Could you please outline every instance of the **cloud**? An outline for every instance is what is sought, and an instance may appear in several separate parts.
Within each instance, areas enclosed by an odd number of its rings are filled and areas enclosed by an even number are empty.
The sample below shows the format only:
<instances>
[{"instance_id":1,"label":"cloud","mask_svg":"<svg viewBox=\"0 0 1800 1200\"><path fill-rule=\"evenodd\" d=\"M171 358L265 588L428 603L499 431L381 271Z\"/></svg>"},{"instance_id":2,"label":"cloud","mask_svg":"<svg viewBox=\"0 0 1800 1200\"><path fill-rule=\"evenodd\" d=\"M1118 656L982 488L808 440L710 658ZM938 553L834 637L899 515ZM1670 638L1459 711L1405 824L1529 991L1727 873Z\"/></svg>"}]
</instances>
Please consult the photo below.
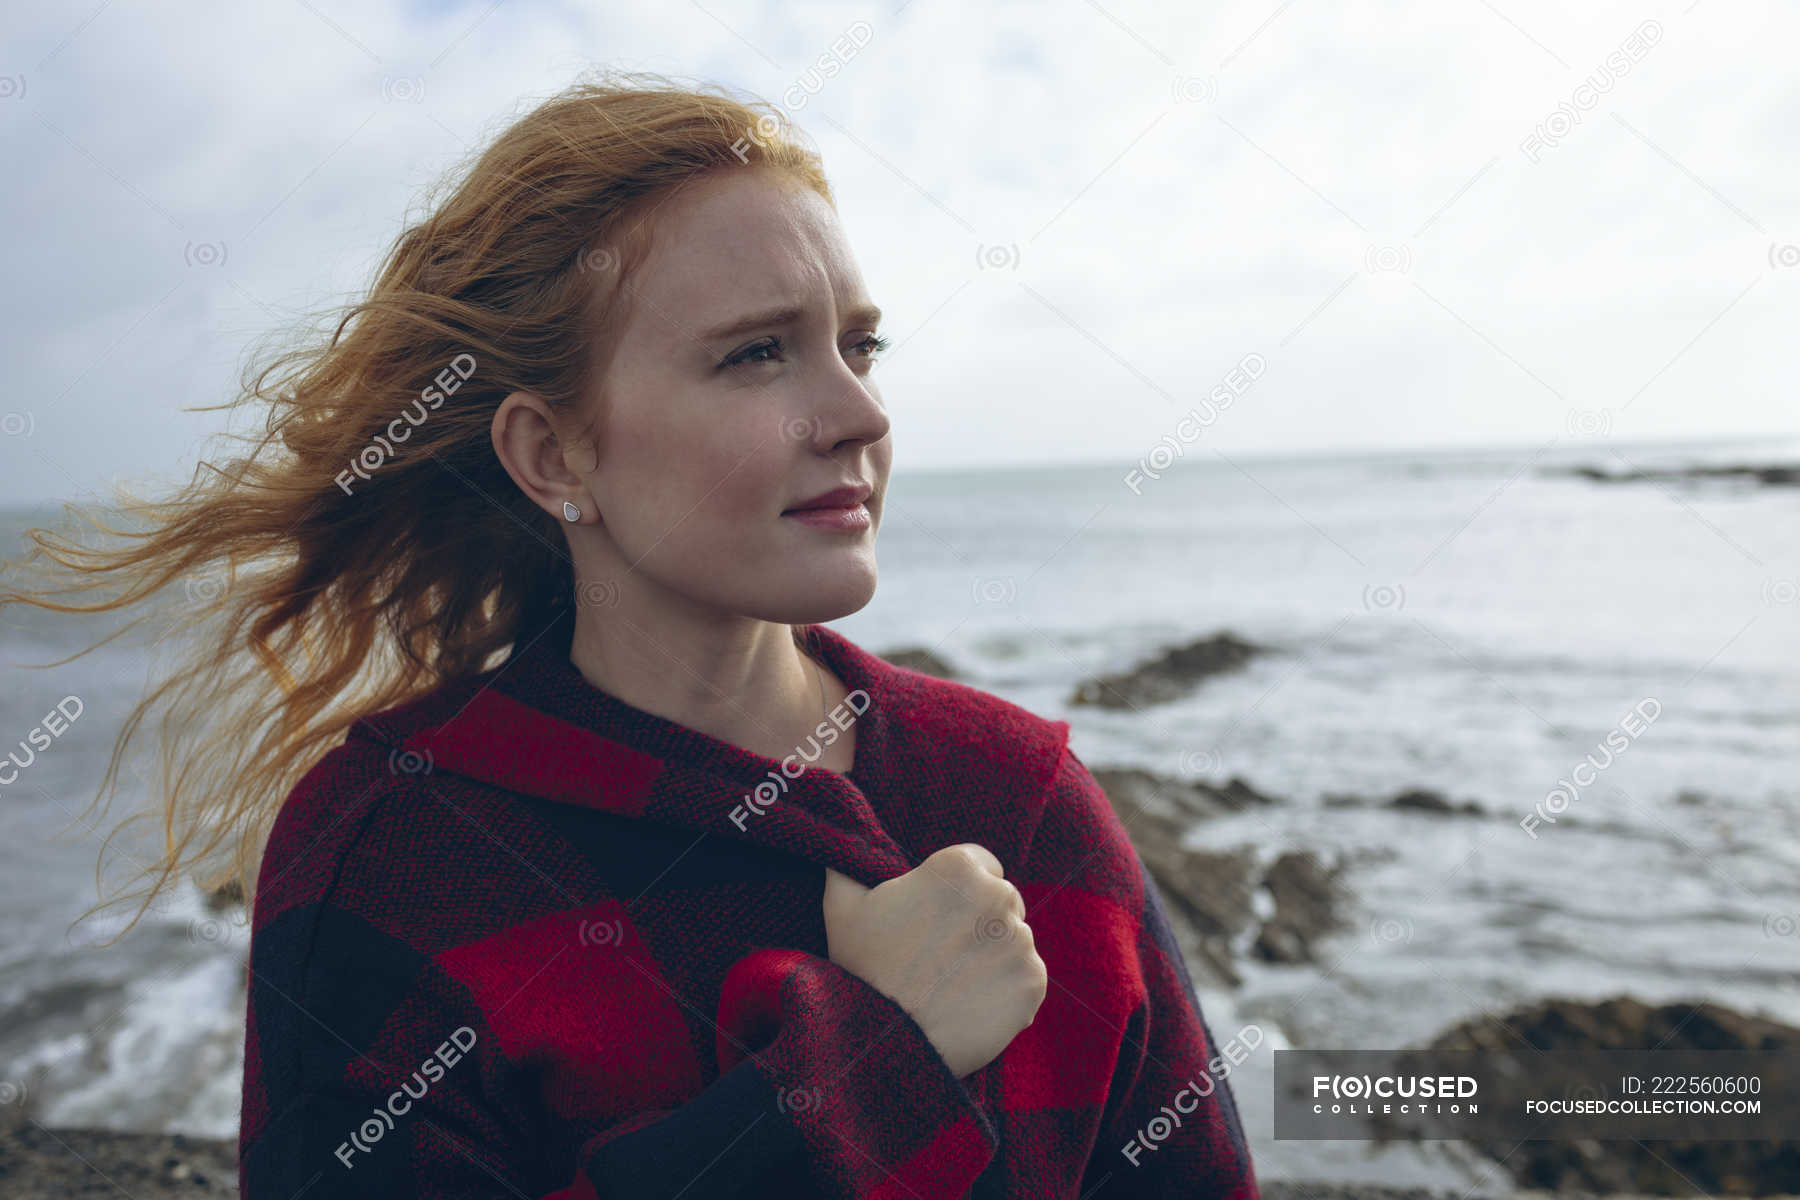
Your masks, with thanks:
<instances>
[{"instance_id":1,"label":"cloud","mask_svg":"<svg viewBox=\"0 0 1800 1200\"><path fill-rule=\"evenodd\" d=\"M0 299L9 349L0 502L35 502L150 474L183 479L221 415L179 412L230 397L249 349L301 312L354 294L432 182L528 106L597 62L714 80L781 102L823 150L853 247L901 350L882 369L901 466L1134 458L1248 352L1267 356L1267 375L1206 437L1228 452L1537 441L1565 432L1569 409L1613 408L1617 437L1663 437L1791 429L1795 369L1788 354L1800 276L1784 248L1800 242L1789 53L1800 18L1782 6L1470 5L1077 5L1047 21L1040 5L959 6L915 0L894 12L840 4L707 3L646 9L472 4L347 5L202 6L182 18L110 3L85 16L45 2L11 13L10 62L0 63L0 117L14 184L0 198L13 238L14 285ZM807 71L856 27L868 40L827 79Z\"/></svg>"}]
</instances>

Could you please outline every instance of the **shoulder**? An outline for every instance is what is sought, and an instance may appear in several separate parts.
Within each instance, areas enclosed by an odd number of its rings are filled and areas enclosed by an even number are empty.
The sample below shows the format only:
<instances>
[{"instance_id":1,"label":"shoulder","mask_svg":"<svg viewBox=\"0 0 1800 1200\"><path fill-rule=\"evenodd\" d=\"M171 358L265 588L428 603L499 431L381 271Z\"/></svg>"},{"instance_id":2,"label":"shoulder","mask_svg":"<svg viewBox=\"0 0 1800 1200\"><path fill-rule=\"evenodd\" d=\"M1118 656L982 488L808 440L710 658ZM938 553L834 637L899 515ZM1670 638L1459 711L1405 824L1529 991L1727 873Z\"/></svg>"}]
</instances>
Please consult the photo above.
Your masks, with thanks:
<instances>
[{"instance_id":1,"label":"shoulder","mask_svg":"<svg viewBox=\"0 0 1800 1200\"><path fill-rule=\"evenodd\" d=\"M982 688L894 664L851 643L845 643L864 676L871 681L872 702L885 708L893 730L917 752L948 755L982 762L1031 782L1030 791L1039 793L1047 786L1069 737L1069 722L1048 718Z\"/></svg>"},{"instance_id":2,"label":"shoulder","mask_svg":"<svg viewBox=\"0 0 1800 1200\"><path fill-rule=\"evenodd\" d=\"M1135 911L1142 900L1143 867L1112 800L1071 745L1064 745L1046 784L1041 810L1027 853L1035 874L1054 876L1065 885L1093 893L1110 895L1128 910Z\"/></svg>"},{"instance_id":3,"label":"shoulder","mask_svg":"<svg viewBox=\"0 0 1800 1200\"><path fill-rule=\"evenodd\" d=\"M444 720L459 701L460 689L445 688L412 702L366 715L352 723L341 742L323 754L293 785L272 822L259 866L254 921L257 926L290 909L354 903L377 913L404 907L408 892L421 889L422 877L450 872L471 832L470 823L455 814L473 805L504 805L503 795L466 799L453 781L434 777L432 761L406 744L410 734ZM492 812L478 814L492 824Z\"/></svg>"},{"instance_id":4,"label":"shoulder","mask_svg":"<svg viewBox=\"0 0 1800 1200\"><path fill-rule=\"evenodd\" d=\"M372 817L405 787L403 777L389 769L385 746L360 735L353 727L344 740L326 752L295 783L275 816L261 857L255 903L257 925L286 910L322 901L334 888L343 860Z\"/></svg>"}]
</instances>

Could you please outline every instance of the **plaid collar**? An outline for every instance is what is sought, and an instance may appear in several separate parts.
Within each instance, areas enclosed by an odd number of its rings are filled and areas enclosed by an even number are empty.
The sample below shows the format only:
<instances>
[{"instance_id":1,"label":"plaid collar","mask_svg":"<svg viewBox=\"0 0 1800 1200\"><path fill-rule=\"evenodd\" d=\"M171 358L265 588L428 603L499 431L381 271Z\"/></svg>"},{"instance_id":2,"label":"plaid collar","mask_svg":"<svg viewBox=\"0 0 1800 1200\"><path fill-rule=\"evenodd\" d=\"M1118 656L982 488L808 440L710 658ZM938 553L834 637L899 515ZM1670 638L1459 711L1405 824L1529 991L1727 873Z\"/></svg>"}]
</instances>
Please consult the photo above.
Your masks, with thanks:
<instances>
[{"instance_id":1,"label":"plaid collar","mask_svg":"<svg viewBox=\"0 0 1800 1200\"><path fill-rule=\"evenodd\" d=\"M861 716L844 707L832 710L844 723L854 721L856 751L848 774L806 764L817 757L822 739L810 739L784 760L774 760L635 707L589 683L569 659L573 621L565 614L536 632L522 636L509 659L439 707L451 714L404 735L399 747L431 774L448 772L520 793L762 845L833 867L869 886L912 869L920 858L897 843L870 796L898 765L890 762L896 714L895 668L822 625L802 626L802 639L851 690L869 697Z\"/></svg>"}]
</instances>

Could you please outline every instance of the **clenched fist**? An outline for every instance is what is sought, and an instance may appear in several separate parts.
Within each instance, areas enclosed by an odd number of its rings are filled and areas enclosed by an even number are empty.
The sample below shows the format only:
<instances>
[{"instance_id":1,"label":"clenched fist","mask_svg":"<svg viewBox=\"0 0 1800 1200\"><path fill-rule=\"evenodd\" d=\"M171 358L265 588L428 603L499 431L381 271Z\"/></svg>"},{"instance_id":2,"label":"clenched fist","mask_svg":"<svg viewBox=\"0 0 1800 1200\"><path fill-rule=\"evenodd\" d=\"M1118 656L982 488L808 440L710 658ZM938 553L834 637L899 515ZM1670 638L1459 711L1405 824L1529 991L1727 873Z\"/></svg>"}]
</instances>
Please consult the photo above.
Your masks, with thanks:
<instances>
[{"instance_id":1,"label":"clenched fist","mask_svg":"<svg viewBox=\"0 0 1800 1200\"><path fill-rule=\"evenodd\" d=\"M989 1063L1032 1021L1047 991L1048 976L1024 917L1024 902L993 854L977 843L960 843L938 850L909 872L869 888L827 867L823 906L829 958L898 1003L916 1021L958 1079Z\"/></svg>"}]
</instances>

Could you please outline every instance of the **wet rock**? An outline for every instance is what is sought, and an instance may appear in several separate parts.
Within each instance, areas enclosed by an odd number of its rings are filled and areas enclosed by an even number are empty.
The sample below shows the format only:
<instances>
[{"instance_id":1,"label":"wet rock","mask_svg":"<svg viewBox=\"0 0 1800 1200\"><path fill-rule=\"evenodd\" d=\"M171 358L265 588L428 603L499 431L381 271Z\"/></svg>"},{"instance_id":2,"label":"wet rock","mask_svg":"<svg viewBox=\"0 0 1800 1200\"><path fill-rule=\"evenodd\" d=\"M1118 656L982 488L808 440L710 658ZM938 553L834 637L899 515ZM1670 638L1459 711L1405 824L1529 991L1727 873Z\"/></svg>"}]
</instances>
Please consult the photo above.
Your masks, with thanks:
<instances>
[{"instance_id":1,"label":"wet rock","mask_svg":"<svg viewBox=\"0 0 1800 1200\"><path fill-rule=\"evenodd\" d=\"M879 656L894 666L917 671L947 680L957 680L962 677L947 661L929 649L918 647L909 647L884 652Z\"/></svg>"},{"instance_id":2,"label":"wet rock","mask_svg":"<svg viewBox=\"0 0 1800 1200\"><path fill-rule=\"evenodd\" d=\"M1284 853L1262 870L1254 848L1192 849L1182 846L1183 834L1198 821L1277 801L1235 777L1224 787L1172 779L1136 768L1093 768L1092 774L1109 799L1178 925L1193 936L1183 950L1216 985L1236 987L1242 982L1235 948L1248 942L1250 952L1265 961L1291 963L1312 961L1316 940L1340 925L1339 908L1345 897L1336 880L1341 868L1325 869L1310 850ZM1267 890L1272 910L1266 921L1258 916L1257 891Z\"/></svg>"},{"instance_id":3,"label":"wet rock","mask_svg":"<svg viewBox=\"0 0 1800 1200\"><path fill-rule=\"evenodd\" d=\"M1171 701L1186 695L1207 678L1220 673L1241 669L1250 659L1268 648L1239 639L1227 631L1171 649L1160 656L1123 672L1101 676L1079 684L1068 701L1074 705L1091 705L1109 708L1133 708Z\"/></svg>"},{"instance_id":4,"label":"wet rock","mask_svg":"<svg viewBox=\"0 0 1800 1200\"><path fill-rule=\"evenodd\" d=\"M223 914L242 907L245 899L241 881L234 878L208 892L205 898L205 903L208 911L216 915Z\"/></svg>"},{"instance_id":5,"label":"wet rock","mask_svg":"<svg viewBox=\"0 0 1800 1200\"><path fill-rule=\"evenodd\" d=\"M1326 869L1311 851L1289 851L1279 856L1264 874L1261 885L1268 890L1274 902L1274 912L1263 924L1251 949L1263 961L1289 964L1314 961L1314 945L1319 939L1342 924L1338 914L1343 894L1338 882L1339 869Z\"/></svg>"},{"instance_id":6,"label":"wet rock","mask_svg":"<svg viewBox=\"0 0 1800 1200\"><path fill-rule=\"evenodd\" d=\"M1235 775L1222 787L1199 781L1184 780L1137 768L1094 768L1091 773L1119 810L1145 809L1166 816L1181 817L1195 821L1277 803L1277 799L1260 792Z\"/></svg>"},{"instance_id":7,"label":"wet rock","mask_svg":"<svg viewBox=\"0 0 1800 1200\"><path fill-rule=\"evenodd\" d=\"M1445 814L1483 815L1481 807L1473 802L1454 804L1441 793L1427 789L1412 789L1400 793L1389 801L1389 807L1393 808Z\"/></svg>"},{"instance_id":8,"label":"wet rock","mask_svg":"<svg viewBox=\"0 0 1800 1200\"><path fill-rule=\"evenodd\" d=\"M1800 486L1800 465L1772 463L1768 464L1731 464L1666 468L1627 469L1614 471L1588 465L1559 468L1545 468L1542 474L1575 476L1592 482L1609 483L1669 481L1676 482L1721 478L1742 479L1765 486Z\"/></svg>"},{"instance_id":9,"label":"wet rock","mask_svg":"<svg viewBox=\"0 0 1800 1200\"><path fill-rule=\"evenodd\" d=\"M1386 807L1413 811L1451 815L1484 815L1484 810L1475 802L1454 803L1436 789L1412 788L1400 792L1386 802ZM1322 798L1322 805L1329 808L1373 807L1377 802L1361 795L1350 793L1326 793Z\"/></svg>"},{"instance_id":10,"label":"wet rock","mask_svg":"<svg viewBox=\"0 0 1800 1200\"><path fill-rule=\"evenodd\" d=\"M1710 1003L1672 1003L1654 1007L1626 995L1593 1002L1554 998L1495 1017L1480 1017L1452 1027L1428 1043L1430 1049L1477 1050L1504 1058L1501 1069L1521 1079L1530 1077L1533 1051L1608 1049L1749 1050L1800 1053L1800 1029ZM1800 1142L1763 1140L1544 1140L1502 1144L1471 1140L1470 1144L1501 1163L1522 1186L1562 1191L1623 1192L1692 1196L1697 1188L1710 1195L1758 1195L1800 1192Z\"/></svg>"}]
</instances>

